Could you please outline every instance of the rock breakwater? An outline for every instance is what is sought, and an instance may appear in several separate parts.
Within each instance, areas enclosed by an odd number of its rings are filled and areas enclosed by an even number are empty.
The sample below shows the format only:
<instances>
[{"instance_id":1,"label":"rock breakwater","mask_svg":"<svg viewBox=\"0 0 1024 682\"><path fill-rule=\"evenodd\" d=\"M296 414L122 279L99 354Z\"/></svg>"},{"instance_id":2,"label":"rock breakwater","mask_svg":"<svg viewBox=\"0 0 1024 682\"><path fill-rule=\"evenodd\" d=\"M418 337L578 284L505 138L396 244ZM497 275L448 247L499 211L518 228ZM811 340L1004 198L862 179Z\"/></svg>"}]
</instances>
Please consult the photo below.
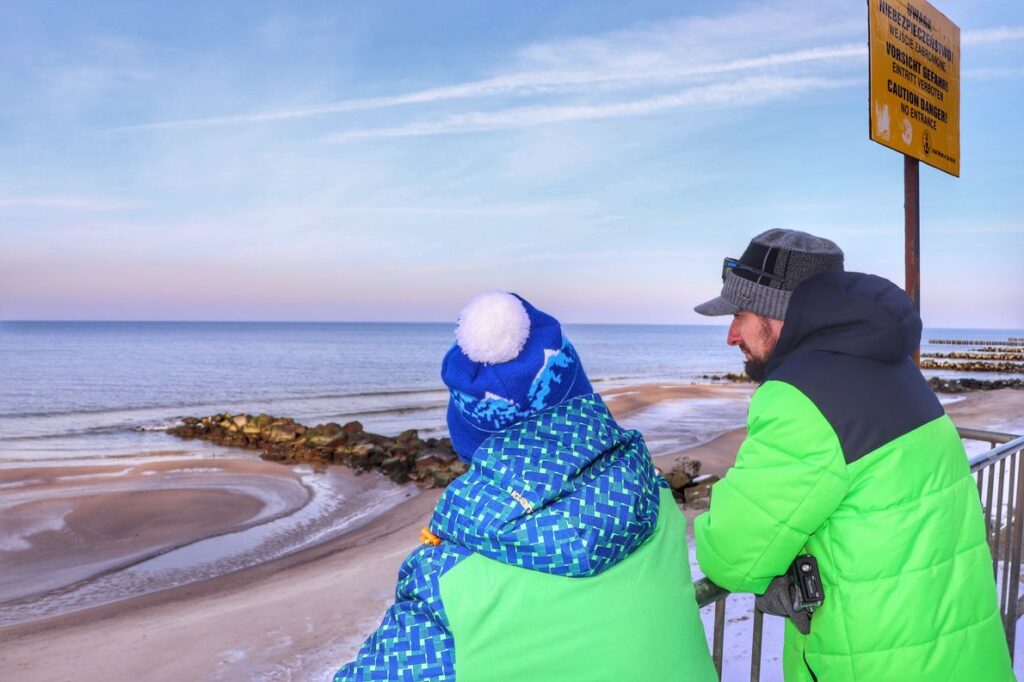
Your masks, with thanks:
<instances>
[{"instance_id":1,"label":"rock breakwater","mask_svg":"<svg viewBox=\"0 0 1024 682\"><path fill-rule=\"evenodd\" d=\"M737 383L750 383L751 381L749 377L744 373L739 374L731 373L726 373L722 375L711 375L705 374L700 376L699 378L707 380Z\"/></svg>"},{"instance_id":2,"label":"rock breakwater","mask_svg":"<svg viewBox=\"0 0 1024 682\"><path fill-rule=\"evenodd\" d=\"M927 380L933 391L940 393L960 393L979 390L995 390L1008 388L1024 390L1024 379L987 380L968 378L947 379L932 377Z\"/></svg>"},{"instance_id":3,"label":"rock breakwater","mask_svg":"<svg viewBox=\"0 0 1024 682\"><path fill-rule=\"evenodd\" d=\"M951 362L929 359L921 359L920 369L928 369L951 370L965 372L1019 373L1024 373L1024 364L1012 362L970 360L958 362Z\"/></svg>"},{"instance_id":4,"label":"rock breakwater","mask_svg":"<svg viewBox=\"0 0 1024 682\"><path fill-rule=\"evenodd\" d=\"M929 353L922 353L921 358L964 360L995 361L1017 362L1024 362L1024 352L1015 353L1003 352L997 352L993 350L977 350L969 352Z\"/></svg>"},{"instance_id":5,"label":"rock breakwater","mask_svg":"<svg viewBox=\"0 0 1024 682\"><path fill-rule=\"evenodd\" d=\"M379 471L398 484L412 481L423 487L443 487L467 470L466 465L457 457L448 438L422 440L416 430L406 430L394 438L367 432L357 420L341 425L332 422L308 427L290 418L276 417L264 414L257 415L222 413L203 418L187 417L179 425L168 430L171 435L186 439L199 439L226 446L260 450L262 459L288 464L308 463L317 468L332 464L346 465L357 472Z\"/></svg>"},{"instance_id":6,"label":"rock breakwater","mask_svg":"<svg viewBox=\"0 0 1024 682\"><path fill-rule=\"evenodd\" d=\"M977 373L996 373L1009 374L1024 373L1024 345L1016 337L1011 337L1006 341L952 340L930 340L930 344L941 346L974 346L964 351L953 351L929 352L921 354L920 368L925 369Z\"/></svg>"},{"instance_id":7,"label":"rock breakwater","mask_svg":"<svg viewBox=\"0 0 1024 682\"><path fill-rule=\"evenodd\" d=\"M407 430L393 437L366 432L358 420L341 425L332 422L308 427L289 418L266 415L233 414L227 412L201 418L185 417L180 424L168 430L171 435L185 439L200 439L224 446L260 450L262 459L287 464L310 464L319 469L329 465L344 465L358 472L379 471L397 483L414 482L424 488L445 487L469 468L455 454L449 438L420 439L417 430ZM682 457L664 475L678 500L690 506L707 507L711 487L718 477L699 475L701 462Z\"/></svg>"}]
</instances>

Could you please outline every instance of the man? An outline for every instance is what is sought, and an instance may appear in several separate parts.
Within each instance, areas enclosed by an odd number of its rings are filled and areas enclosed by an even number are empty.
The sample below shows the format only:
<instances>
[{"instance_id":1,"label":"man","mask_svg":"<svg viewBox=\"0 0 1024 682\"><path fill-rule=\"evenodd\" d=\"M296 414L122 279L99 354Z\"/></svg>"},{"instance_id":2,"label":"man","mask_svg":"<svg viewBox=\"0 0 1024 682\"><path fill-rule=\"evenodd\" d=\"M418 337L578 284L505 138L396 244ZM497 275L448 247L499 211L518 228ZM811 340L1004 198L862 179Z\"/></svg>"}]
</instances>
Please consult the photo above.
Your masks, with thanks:
<instances>
[{"instance_id":1,"label":"man","mask_svg":"<svg viewBox=\"0 0 1024 682\"><path fill-rule=\"evenodd\" d=\"M786 681L1014 680L998 611L991 562L979 500L958 433L910 357L920 342L921 322L908 296L891 282L876 276L843 272L843 252L830 240L791 230L771 230L754 237L741 258L724 260L722 295L695 308L702 315L733 315L727 341L743 351L748 375L760 384L750 403L747 435L728 474L714 487L709 511L694 521L698 563L710 579L730 591L755 593L767 611L787 614L783 665ZM794 610L785 574L795 558L808 553L817 559L825 601L810 615Z\"/></svg>"},{"instance_id":2,"label":"man","mask_svg":"<svg viewBox=\"0 0 1024 682\"><path fill-rule=\"evenodd\" d=\"M684 520L664 480L658 476L640 433L621 429L589 382L575 350L556 320L512 293L487 292L472 299L460 315L455 344L445 356L441 375L450 392L448 424L454 450L471 467L445 490L422 537L425 545L411 554L400 570L395 602L352 662L336 673L335 682L380 680L586 682L714 682L716 676L699 617L690 572Z\"/></svg>"}]
</instances>

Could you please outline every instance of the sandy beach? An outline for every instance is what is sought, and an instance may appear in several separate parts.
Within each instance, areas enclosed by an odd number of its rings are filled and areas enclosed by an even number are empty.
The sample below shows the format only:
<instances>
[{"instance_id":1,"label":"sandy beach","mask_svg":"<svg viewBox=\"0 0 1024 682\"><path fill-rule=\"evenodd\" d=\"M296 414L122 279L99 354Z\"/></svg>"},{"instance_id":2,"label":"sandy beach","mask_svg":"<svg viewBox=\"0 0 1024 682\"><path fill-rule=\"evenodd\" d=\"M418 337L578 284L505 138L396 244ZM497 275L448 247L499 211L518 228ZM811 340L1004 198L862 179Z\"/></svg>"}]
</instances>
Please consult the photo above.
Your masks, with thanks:
<instances>
[{"instance_id":1,"label":"sandy beach","mask_svg":"<svg viewBox=\"0 0 1024 682\"><path fill-rule=\"evenodd\" d=\"M47 619L0 628L0 680L322 680L350 658L391 601L397 567L413 548L440 492L405 486L401 493L408 498L345 534L225 575ZM31 570L57 561L66 552L80 553L83 575L111 562L131 562L175 547L259 522L268 514L266 499L277 499L276 514L304 504L306 478L285 467L251 459L168 460L129 466L107 465L58 471L19 469L0 477L5 519L12 518L29 541L0 557L25 553L17 564L5 563L0 588L10 594L39 592L53 578L48 570ZM680 401L746 398L750 386L714 385L659 385L615 388L604 393L615 415L627 426L657 407ZM946 409L960 426L1024 432L1024 390L969 393L950 399ZM682 454L701 460L704 473L724 474L743 436L743 429L733 429L691 448L663 451L655 460L665 470ZM32 523L46 516L47 504L68 506L63 528L33 532ZM116 477L119 488L98 497L89 495L89 482ZM205 489L198 482L223 476ZM181 490L170 487L177 477Z\"/></svg>"}]
</instances>

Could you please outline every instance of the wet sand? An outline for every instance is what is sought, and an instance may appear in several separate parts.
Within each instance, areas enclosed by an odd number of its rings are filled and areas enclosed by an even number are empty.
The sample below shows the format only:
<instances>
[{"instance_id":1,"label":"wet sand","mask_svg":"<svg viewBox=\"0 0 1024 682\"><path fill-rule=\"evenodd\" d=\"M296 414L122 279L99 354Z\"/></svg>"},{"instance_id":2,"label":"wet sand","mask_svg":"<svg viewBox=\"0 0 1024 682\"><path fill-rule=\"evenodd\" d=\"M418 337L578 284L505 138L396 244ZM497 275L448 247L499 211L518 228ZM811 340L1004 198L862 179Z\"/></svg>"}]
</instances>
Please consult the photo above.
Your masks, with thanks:
<instances>
[{"instance_id":1,"label":"wet sand","mask_svg":"<svg viewBox=\"0 0 1024 682\"><path fill-rule=\"evenodd\" d=\"M997 391L988 391L960 394L948 394L942 397L950 401L945 406L947 412L959 427L969 427L1015 434L1024 434L1024 390L1002 389Z\"/></svg>"},{"instance_id":2,"label":"wet sand","mask_svg":"<svg viewBox=\"0 0 1024 682\"><path fill-rule=\"evenodd\" d=\"M392 598L398 565L417 544L419 530L426 524L439 492L429 490L395 507L350 533L291 555L213 579L35 623L0 628L0 679L33 680L98 680L121 679L173 680L301 680L324 679L349 659L377 623ZM1024 391L972 393L946 407L959 425L987 428L1024 423ZM735 396L735 386L660 387L625 387L605 393L615 414L625 422L665 400ZM685 452L702 460L705 473L724 473L742 439L743 429L732 430ZM667 453L656 460L665 469L679 453Z\"/></svg>"},{"instance_id":3,"label":"wet sand","mask_svg":"<svg viewBox=\"0 0 1024 682\"><path fill-rule=\"evenodd\" d=\"M0 604L28 597L123 567L197 541L230 532L295 511L310 500L310 492L292 470L253 459L203 461L174 459L130 464L0 469L0 511L5 527L0 543Z\"/></svg>"},{"instance_id":4,"label":"wet sand","mask_svg":"<svg viewBox=\"0 0 1024 682\"><path fill-rule=\"evenodd\" d=\"M154 457L118 458L118 464L0 468L0 511L4 520L0 543L0 627L17 626L136 597L250 568L328 541L364 523L418 492L416 488L400 488L378 474L359 476L339 466L317 474L308 467L288 467L240 454L239 458L187 459Z\"/></svg>"},{"instance_id":5,"label":"wet sand","mask_svg":"<svg viewBox=\"0 0 1024 682\"><path fill-rule=\"evenodd\" d=\"M627 425L632 417L649 408L672 401L689 400L719 400L726 398L748 401L754 386L747 384L706 384L684 385L625 386L605 392L603 396L616 418ZM688 447L669 448L667 452L654 455L655 464L663 471L668 471L680 459L687 457L701 461L701 474L712 474L721 477L733 463L736 452L746 433L744 426L723 432L707 441Z\"/></svg>"},{"instance_id":6,"label":"wet sand","mask_svg":"<svg viewBox=\"0 0 1024 682\"><path fill-rule=\"evenodd\" d=\"M676 400L715 399L725 396L749 397L753 390L752 384L657 384L653 385L627 386L619 387L602 392L602 396L617 419L624 420L644 409L660 403Z\"/></svg>"}]
</instances>

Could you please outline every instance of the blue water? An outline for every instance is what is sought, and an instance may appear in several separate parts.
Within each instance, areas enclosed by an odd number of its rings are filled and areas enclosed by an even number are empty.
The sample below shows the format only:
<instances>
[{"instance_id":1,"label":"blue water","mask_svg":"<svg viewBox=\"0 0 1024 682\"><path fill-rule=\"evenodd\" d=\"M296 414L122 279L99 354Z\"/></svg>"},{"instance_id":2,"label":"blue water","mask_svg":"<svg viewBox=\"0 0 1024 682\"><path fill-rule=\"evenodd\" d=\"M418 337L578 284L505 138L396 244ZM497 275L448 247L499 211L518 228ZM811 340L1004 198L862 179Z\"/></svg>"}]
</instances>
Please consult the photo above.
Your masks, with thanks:
<instances>
[{"instance_id":1,"label":"blue water","mask_svg":"<svg viewBox=\"0 0 1024 682\"><path fill-rule=\"evenodd\" d=\"M181 443L161 434L159 429L186 415L202 415L225 410L289 415L307 422L361 420L366 427L386 434L417 427L427 435L442 434L446 393L438 375L441 359L454 340L451 324L322 323L204 323L0 322L0 458L72 457L85 453L112 454L181 447ZM687 380L698 375L737 369L738 352L722 344L725 328L580 325L566 330L580 351L587 371L599 386L632 381Z\"/></svg>"},{"instance_id":2,"label":"blue water","mask_svg":"<svg viewBox=\"0 0 1024 682\"><path fill-rule=\"evenodd\" d=\"M304 323L0 322L0 459L43 459L139 452L183 447L160 430L185 415L204 415L225 410L292 416L309 423L358 419L369 429L388 434L415 427L427 436L443 434L446 395L439 377L440 360L454 339L451 324ZM725 345L725 326L574 325L565 327L597 388L637 382L700 381L702 376L741 370L740 352ZM1003 339L1024 334L1021 330L965 330L936 329L925 332L925 338Z\"/></svg>"}]
</instances>

